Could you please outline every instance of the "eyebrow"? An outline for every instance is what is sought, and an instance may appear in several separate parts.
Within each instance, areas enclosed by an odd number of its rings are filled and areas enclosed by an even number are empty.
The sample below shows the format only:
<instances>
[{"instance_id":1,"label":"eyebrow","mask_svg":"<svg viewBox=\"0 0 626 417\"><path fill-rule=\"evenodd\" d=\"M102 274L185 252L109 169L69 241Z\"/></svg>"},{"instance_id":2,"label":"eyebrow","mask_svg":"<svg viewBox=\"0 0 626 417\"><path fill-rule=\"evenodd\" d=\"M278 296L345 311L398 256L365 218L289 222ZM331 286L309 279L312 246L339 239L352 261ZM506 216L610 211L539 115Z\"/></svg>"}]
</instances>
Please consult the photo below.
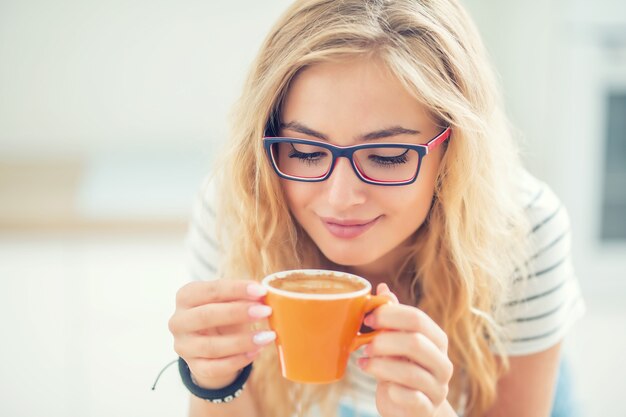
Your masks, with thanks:
<instances>
[{"instance_id":1,"label":"eyebrow","mask_svg":"<svg viewBox=\"0 0 626 417\"><path fill-rule=\"evenodd\" d=\"M391 127L366 133L357 137L357 139L364 141L376 140L403 134L415 135L420 134L420 131L409 129L399 126L393 126ZM312 129L297 121L293 121L288 123L280 123L280 127L284 129L288 129L326 141L329 141L328 136Z\"/></svg>"}]
</instances>

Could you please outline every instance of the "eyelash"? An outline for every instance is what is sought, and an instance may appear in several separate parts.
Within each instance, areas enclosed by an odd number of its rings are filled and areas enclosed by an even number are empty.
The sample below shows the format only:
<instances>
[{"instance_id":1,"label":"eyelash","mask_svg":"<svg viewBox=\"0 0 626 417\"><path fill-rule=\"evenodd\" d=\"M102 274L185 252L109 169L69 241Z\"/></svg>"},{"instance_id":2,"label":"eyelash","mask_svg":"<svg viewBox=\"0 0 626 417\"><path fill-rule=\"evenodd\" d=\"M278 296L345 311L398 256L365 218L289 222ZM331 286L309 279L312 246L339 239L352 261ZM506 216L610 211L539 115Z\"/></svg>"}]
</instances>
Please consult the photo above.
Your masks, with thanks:
<instances>
[{"instance_id":1,"label":"eyelash","mask_svg":"<svg viewBox=\"0 0 626 417\"><path fill-rule=\"evenodd\" d=\"M324 156L323 152L305 153L299 152L293 149L289 152L289 158L297 158L302 161L309 165L319 164L320 160L320 156Z\"/></svg>"},{"instance_id":2,"label":"eyelash","mask_svg":"<svg viewBox=\"0 0 626 417\"><path fill-rule=\"evenodd\" d=\"M407 156L408 150L402 154L397 156L391 157L370 156L369 158L379 165L387 167L391 167L407 163L408 158Z\"/></svg>"},{"instance_id":3,"label":"eyelash","mask_svg":"<svg viewBox=\"0 0 626 417\"><path fill-rule=\"evenodd\" d=\"M383 157L374 155L369 157L369 159L374 161L378 165L388 168L407 163L408 158L407 156L408 150L402 154L397 156L389 157ZM306 153L296 151L292 149L288 156L291 158L297 158L302 161L309 165L315 165L319 163L321 159L320 157L325 155L322 152Z\"/></svg>"}]
</instances>

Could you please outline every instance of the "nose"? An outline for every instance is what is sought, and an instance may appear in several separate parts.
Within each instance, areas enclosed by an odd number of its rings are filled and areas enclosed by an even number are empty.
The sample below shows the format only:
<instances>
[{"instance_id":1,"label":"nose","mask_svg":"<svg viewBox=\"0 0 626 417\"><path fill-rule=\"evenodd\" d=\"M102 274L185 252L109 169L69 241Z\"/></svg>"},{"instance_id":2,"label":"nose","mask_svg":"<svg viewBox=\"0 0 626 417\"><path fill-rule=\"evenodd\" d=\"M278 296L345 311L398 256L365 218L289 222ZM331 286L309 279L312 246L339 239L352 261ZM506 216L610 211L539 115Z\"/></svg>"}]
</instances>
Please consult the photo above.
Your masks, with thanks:
<instances>
[{"instance_id":1,"label":"nose","mask_svg":"<svg viewBox=\"0 0 626 417\"><path fill-rule=\"evenodd\" d=\"M366 184L359 179L353 169L350 161L346 158L340 157L335 162L335 166L331 175L326 181L328 197L328 202L337 213L356 205L363 204L366 199L365 194L363 189Z\"/></svg>"}]
</instances>

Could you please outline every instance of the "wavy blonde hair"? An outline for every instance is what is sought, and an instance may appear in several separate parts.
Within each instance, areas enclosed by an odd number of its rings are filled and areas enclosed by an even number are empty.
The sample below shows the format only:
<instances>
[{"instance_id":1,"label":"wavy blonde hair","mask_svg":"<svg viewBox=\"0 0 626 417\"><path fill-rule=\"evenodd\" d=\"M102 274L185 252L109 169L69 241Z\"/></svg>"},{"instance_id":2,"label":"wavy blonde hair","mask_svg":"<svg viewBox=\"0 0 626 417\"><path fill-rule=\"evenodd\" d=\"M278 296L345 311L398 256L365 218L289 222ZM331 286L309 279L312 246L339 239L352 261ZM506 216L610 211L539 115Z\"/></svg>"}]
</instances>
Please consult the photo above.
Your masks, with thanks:
<instances>
[{"instance_id":1,"label":"wavy blonde hair","mask_svg":"<svg viewBox=\"0 0 626 417\"><path fill-rule=\"evenodd\" d=\"M307 66L369 54L378 58L435 117L453 130L440 167L432 208L423 226L417 232L405 264L398 267L398 283L411 294L412 301L431 316L449 336L449 356L455 365L450 402L459 407L464 392L467 416L481 416L495 400L497 380L507 365L504 347L505 337L497 324L499 306L514 270L525 271L528 224L516 195L515 180L522 166L503 111L497 85L475 25L456 0L304 0L295 2L276 23L262 45L233 113L231 141L225 158L217 169L221 186L218 205L219 238L226 251L221 268L225 277L260 279L273 271L305 267L328 267L329 263L291 215L277 178L265 157L261 137L275 132L283 100L293 77ZM322 404L322 411L331 415L343 384L312 388L292 384L281 377L275 353L270 349L256 361L252 380L258 405L266 416L286 417L313 404ZM408 272L412 279L399 279Z\"/></svg>"}]
</instances>

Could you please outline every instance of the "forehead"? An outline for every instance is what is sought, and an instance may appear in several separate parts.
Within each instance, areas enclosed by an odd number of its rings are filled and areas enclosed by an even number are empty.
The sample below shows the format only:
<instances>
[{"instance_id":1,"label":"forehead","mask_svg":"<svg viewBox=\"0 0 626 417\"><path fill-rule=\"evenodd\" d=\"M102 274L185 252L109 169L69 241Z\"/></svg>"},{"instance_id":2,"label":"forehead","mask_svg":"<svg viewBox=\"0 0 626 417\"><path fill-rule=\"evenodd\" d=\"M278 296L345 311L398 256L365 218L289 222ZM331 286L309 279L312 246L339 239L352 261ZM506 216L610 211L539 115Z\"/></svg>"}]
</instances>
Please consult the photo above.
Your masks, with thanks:
<instances>
[{"instance_id":1,"label":"forehead","mask_svg":"<svg viewBox=\"0 0 626 417\"><path fill-rule=\"evenodd\" d=\"M429 109L412 95L380 59L359 57L333 62L326 62L315 64L300 71L293 79L285 96L281 110L281 122L287 123L297 121L315 129L323 131L331 136L335 133L339 135L354 134L354 128L360 132L371 131L397 125L416 130L422 130L424 125L432 122Z\"/></svg>"}]
</instances>

